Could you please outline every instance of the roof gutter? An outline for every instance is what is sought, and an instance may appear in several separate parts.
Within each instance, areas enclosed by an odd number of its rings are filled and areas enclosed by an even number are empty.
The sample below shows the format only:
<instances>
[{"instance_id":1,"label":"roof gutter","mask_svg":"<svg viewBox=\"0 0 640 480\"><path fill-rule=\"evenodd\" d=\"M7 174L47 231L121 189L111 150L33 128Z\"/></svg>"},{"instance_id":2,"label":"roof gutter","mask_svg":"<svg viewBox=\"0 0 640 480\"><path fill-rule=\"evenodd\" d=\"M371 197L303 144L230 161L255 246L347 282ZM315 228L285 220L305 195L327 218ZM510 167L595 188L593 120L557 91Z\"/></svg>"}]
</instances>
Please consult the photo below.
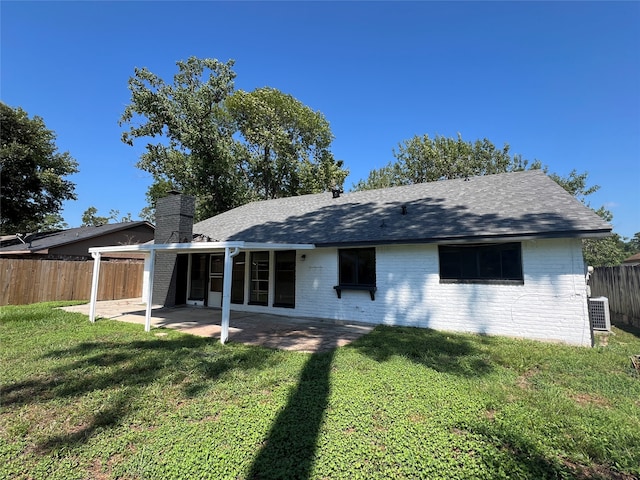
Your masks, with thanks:
<instances>
[{"instance_id":1,"label":"roof gutter","mask_svg":"<svg viewBox=\"0 0 640 480\"><path fill-rule=\"evenodd\" d=\"M317 248L314 244L273 243L243 242L245 241L232 241L230 242L205 242L183 243L159 244L147 244L125 245L98 247L89 248L89 253L136 252L149 254L153 251L169 251L177 253L188 253L201 251L205 252L210 251L223 250L227 248L242 250L307 250Z\"/></svg>"},{"instance_id":2,"label":"roof gutter","mask_svg":"<svg viewBox=\"0 0 640 480\"><path fill-rule=\"evenodd\" d=\"M613 233L609 230L593 230L595 231L571 232L547 232L527 234L480 235L476 236L449 236L425 238L397 240L392 240L380 239L369 241L336 242L316 243L316 247L366 246L381 245L439 244L484 243L502 241L523 241L541 239L575 238L578 239L595 239L608 237Z\"/></svg>"}]
</instances>

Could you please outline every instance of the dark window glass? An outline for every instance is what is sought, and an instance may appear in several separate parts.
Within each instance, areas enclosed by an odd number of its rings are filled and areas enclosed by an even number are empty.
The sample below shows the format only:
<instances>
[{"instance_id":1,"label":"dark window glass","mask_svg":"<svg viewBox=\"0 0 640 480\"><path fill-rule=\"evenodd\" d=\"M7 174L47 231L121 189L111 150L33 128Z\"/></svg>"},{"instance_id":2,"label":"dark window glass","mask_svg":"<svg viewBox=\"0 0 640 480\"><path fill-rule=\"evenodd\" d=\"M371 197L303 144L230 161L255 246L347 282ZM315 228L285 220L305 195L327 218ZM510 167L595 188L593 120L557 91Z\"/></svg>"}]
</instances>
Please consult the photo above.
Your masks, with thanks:
<instances>
[{"instance_id":1,"label":"dark window glass","mask_svg":"<svg viewBox=\"0 0 640 480\"><path fill-rule=\"evenodd\" d=\"M269 252L251 252L250 256L251 260L251 264L250 268L251 276L250 303L260 305L268 305L269 273Z\"/></svg>"},{"instance_id":2,"label":"dark window glass","mask_svg":"<svg viewBox=\"0 0 640 480\"><path fill-rule=\"evenodd\" d=\"M295 277L296 255L295 251L275 251L274 292L274 307L286 307L291 308L295 307Z\"/></svg>"},{"instance_id":3,"label":"dark window glass","mask_svg":"<svg viewBox=\"0 0 640 480\"><path fill-rule=\"evenodd\" d=\"M231 303L238 304L243 304L244 302L245 264L246 266L245 257L245 252L241 252L233 258L233 261L231 289Z\"/></svg>"},{"instance_id":4,"label":"dark window glass","mask_svg":"<svg viewBox=\"0 0 640 480\"><path fill-rule=\"evenodd\" d=\"M504 243L506 244L443 246L439 246L440 278L447 280L523 280L520 243Z\"/></svg>"},{"instance_id":5,"label":"dark window glass","mask_svg":"<svg viewBox=\"0 0 640 480\"><path fill-rule=\"evenodd\" d=\"M204 300L205 294L205 287L207 275L207 270L208 254L192 254L192 258L190 280L189 300Z\"/></svg>"},{"instance_id":6,"label":"dark window glass","mask_svg":"<svg viewBox=\"0 0 640 480\"><path fill-rule=\"evenodd\" d=\"M358 249L343 249L339 250L339 282L341 286L375 286L376 282L375 248L360 248Z\"/></svg>"}]
</instances>

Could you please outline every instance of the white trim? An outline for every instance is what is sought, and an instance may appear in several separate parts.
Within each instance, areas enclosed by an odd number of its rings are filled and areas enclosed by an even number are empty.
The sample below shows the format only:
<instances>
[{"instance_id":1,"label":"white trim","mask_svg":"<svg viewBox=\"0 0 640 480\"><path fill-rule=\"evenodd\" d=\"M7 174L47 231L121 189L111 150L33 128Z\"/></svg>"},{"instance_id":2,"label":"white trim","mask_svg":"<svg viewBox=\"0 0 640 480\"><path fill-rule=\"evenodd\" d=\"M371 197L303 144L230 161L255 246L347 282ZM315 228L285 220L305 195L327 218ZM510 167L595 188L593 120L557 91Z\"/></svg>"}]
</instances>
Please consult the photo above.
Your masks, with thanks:
<instances>
[{"instance_id":1,"label":"white trim","mask_svg":"<svg viewBox=\"0 0 640 480\"><path fill-rule=\"evenodd\" d=\"M90 303L89 314L89 318L92 323L95 323L96 305L98 291L101 256L100 252L92 252L91 254L94 259L94 265L92 275L92 281Z\"/></svg>"},{"instance_id":2,"label":"white trim","mask_svg":"<svg viewBox=\"0 0 640 480\"><path fill-rule=\"evenodd\" d=\"M148 267L149 277L148 289L146 301L145 322L145 331L148 332L150 331L150 324L152 305L153 288L154 278L155 261L156 253L155 251L151 251Z\"/></svg>"},{"instance_id":3,"label":"white trim","mask_svg":"<svg viewBox=\"0 0 640 480\"><path fill-rule=\"evenodd\" d=\"M141 301L144 302L149 295L150 273L150 255L145 255L144 258L143 282Z\"/></svg>"},{"instance_id":4,"label":"white trim","mask_svg":"<svg viewBox=\"0 0 640 480\"><path fill-rule=\"evenodd\" d=\"M149 253L153 251L166 250L178 253L187 253L197 251L208 251L223 250L227 248L236 248L244 250L308 250L316 248L314 244L298 244L288 243L284 244L276 243L246 242L240 241L232 241L228 242L205 242L183 243L122 245L89 248L89 253L124 252L134 252Z\"/></svg>"},{"instance_id":5,"label":"white trim","mask_svg":"<svg viewBox=\"0 0 640 480\"><path fill-rule=\"evenodd\" d=\"M99 280L99 274L100 258L103 253L122 252L136 252L145 254L144 274L145 280L143 287L143 301L146 296L145 331L150 332L151 320L154 268L157 251L170 251L176 253L192 253L196 252L211 253L224 250L225 260L223 279L223 287L221 333L220 341L224 344L228 338L231 292L231 282L233 259L241 250L249 251L253 250L268 251L271 259L273 250L309 250L317 248L312 244L288 244L233 241L229 242L205 242L185 243L121 245L89 248L89 253L94 257L94 263L90 309L90 321L95 323L95 310ZM245 260L245 270L249 262ZM245 302L249 301L245 297Z\"/></svg>"},{"instance_id":6,"label":"white trim","mask_svg":"<svg viewBox=\"0 0 640 480\"><path fill-rule=\"evenodd\" d=\"M233 257L239 254L240 250L238 247L235 247L233 253L228 246L225 250L224 260L223 281L222 309L221 322L221 335L220 340L223 345L228 338L230 311L231 290L232 278Z\"/></svg>"}]
</instances>

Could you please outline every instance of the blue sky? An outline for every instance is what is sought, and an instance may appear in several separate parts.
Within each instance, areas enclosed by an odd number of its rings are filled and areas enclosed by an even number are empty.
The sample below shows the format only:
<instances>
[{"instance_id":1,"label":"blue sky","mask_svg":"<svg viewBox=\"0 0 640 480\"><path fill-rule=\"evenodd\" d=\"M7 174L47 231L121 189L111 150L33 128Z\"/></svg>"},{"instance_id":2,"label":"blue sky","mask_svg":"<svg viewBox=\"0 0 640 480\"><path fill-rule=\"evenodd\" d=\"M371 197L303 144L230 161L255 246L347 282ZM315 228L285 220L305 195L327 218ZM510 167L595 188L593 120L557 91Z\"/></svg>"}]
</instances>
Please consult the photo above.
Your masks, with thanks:
<instances>
[{"instance_id":1,"label":"blue sky","mask_svg":"<svg viewBox=\"0 0 640 480\"><path fill-rule=\"evenodd\" d=\"M1 1L1 101L43 118L48 128L56 132L58 149L69 152L79 163L80 173L70 178L77 184L77 201L64 203L63 217L70 226L80 225L82 212L94 205L103 216L112 208L136 218L143 207L150 176L134 166L144 147L123 145L118 120L130 98L126 83L136 67L146 67L169 82L176 71L175 62L193 56L235 60L236 88L247 90L268 86L279 89L325 115L335 136L332 151L351 170L345 188L394 159L393 150L400 142L421 134L463 137L467 141L487 138L499 147L508 142L513 153L544 162L551 172L566 175L573 169L589 172L589 182L602 188L588 199L593 208L605 205L614 215L614 231L628 238L640 230L640 2L233 2L21 2Z\"/></svg>"}]
</instances>

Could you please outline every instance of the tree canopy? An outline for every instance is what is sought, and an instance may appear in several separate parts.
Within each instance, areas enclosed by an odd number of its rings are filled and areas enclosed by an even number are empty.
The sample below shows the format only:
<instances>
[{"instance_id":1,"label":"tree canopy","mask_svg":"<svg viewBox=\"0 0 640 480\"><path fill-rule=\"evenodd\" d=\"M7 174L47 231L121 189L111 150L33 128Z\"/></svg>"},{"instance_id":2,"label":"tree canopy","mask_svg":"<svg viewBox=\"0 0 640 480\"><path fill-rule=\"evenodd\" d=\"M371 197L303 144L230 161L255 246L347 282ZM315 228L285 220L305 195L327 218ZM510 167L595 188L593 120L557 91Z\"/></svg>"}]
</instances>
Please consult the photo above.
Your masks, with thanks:
<instances>
[{"instance_id":1,"label":"tree canopy","mask_svg":"<svg viewBox=\"0 0 640 480\"><path fill-rule=\"evenodd\" d=\"M372 170L367 179L358 181L354 186L354 190L363 190L428 182L447 179L463 178L473 176L503 173L528 169L542 169L557 183L581 201L586 203L586 197L599 189L599 185L587 186L588 172L579 173L574 169L566 176L548 172L548 168L536 159L530 161L517 154L510 155L510 145L506 144L500 149L486 138L473 142L465 141L459 133L456 139L436 135L432 140L428 135L416 136L399 144L398 149L392 151L397 160L379 169Z\"/></svg>"},{"instance_id":2,"label":"tree canopy","mask_svg":"<svg viewBox=\"0 0 640 480\"><path fill-rule=\"evenodd\" d=\"M355 190L362 190L388 187L490 174L494 174L520 170L527 168L541 168L540 161L529 162L518 155L511 156L509 147L508 143L500 150L487 138L473 142L464 141L459 134L456 139L437 135L433 139L426 135L414 137L399 144L398 149L393 151L396 160L379 169L372 170L366 180L361 180L353 186Z\"/></svg>"},{"instance_id":3,"label":"tree canopy","mask_svg":"<svg viewBox=\"0 0 640 480\"><path fill-rule=\"evenodd\" d=\"M640 231L634 237L627 242L619 234L615 233L607 237L600 239L589 239L583 240L583 255L585 262L589 265L596 267L620 265L625 258L636 253L640 252L640 245L637 243L640 238ZM594 211L608 222L612 221L613 217L612 213L603 207Z\"/></svg>"},{"instance_id":4,"label":"tree canopy","mask_svg":"<svg viewBox=\"0 0 640 480\"><path fill-rule=\"evenodd\" d=\"M574 169L566 176L548 172L548 168L538 160L529 161L518 155L511 155L509 145L505 144L500 150L487 138L473 142L464 141L460 135L455 138L437 136L432 139L427 135L414 137L399 144L398 149L393 151L396 160L379 169L372 170L366 179L358 181L354 186L354 190L363 190L381 188L472 176L503 173L528 169L543 169L553 180L578 199L588 205L587 197L599 189L598 185L588 186L588 172L581 173ZM603 239L583 240L583 254L586 262L593 266L619 265L623 259L632 253L633 242L626 244L619 235L615 234ZM610 223L612 219L611 212L602 207L594 211Z\"/></svg>"},{"instance_id":5,"label":"tree canopy","mask_svg":"<svg viewBox=\"0 0 640 480\"><path fill-rule=\"evenodd\" d=\"M26 112L20 108L12 108L0 101L0 172L2 179L0 186L0 203L1 207L0 226L0 234L9 234L31 232L53 228L64 223L59 214L64 200L76 199L75 184L64 177L78 172L78 165L68 152L59 152L55 142L56 134L47 128L42 118L37 116L30 118Z\"/></svg>"},{"instance_id":6,"label":"tree canopy","mask_svg":"<svg viewBox=\"0 0 640 480\"><path fill-rule=\"evenodd\" d=\"M157 184L183 191L198 198L198 215L203 217L224 211L242 203L243 189L239 170L233 161L232 153L234 149L233 126L224 107L224 100L232 93L235 74L232 69L233 61L223 63L213 59L198 59L193 57L176 63L179 71L173 76L173 84L169 84L145 68L135 69L134 76L129 79L129 88L131 92L131 103L127 105L120 120L120 125L128 125L129 129L122 134L122 141L132 146L137 138L155 139L157 143L147 143L145 152L137 163L137 167L150 173ZM152 189L159 195L166 193L152 185Z\"/></svg>"},{"instance_id":7,"label":"tree canopy","mask_svg":"<svg viewBox=\"0 0 640 480\"><path fill-rule=\"evenodd\" d=\"M259 198L272 198L321 191L344 181L346 174L341 162L335 161L329 149L332 138L328 123L321 114L310 109L294 98L271 88L261 88L252 92L234 91L233 59L223 63L215 59L192 58L177 62L178 71L173 78L173 83L168 83L145 68L135 70L128 82L132 101L125 109L119 123L128 127L121 137L124 142L131 145L138 139L155 139L155 143L149 143L137 166L151 174L154 181L146 195L151 204L169 190L176 189L196 197L196 219L203 219ZM147 208L142 216L151 218Z\"/></svg>"},{"instance_id":8,"label":"tree canopy","mask_svg":"<svg viewBox=\"0 0 640 480\"><path fill-rule=\"evenodd\" d=\"M83 213L81 219L82 221L81 226L98 226L107 224L111 221L118 222L131 222L132 218L131 213L127 213L127 215L119 218L120 214L119 210L111 209L108 216L101 216L97 214L98 211L96 207L90 205Z\"/></svg>"},{"instance_id":9,"label":"tree canopy","mask_svg":"<svg viewBox=\"0 0 640 480\"><path fill-rule=\"evenodd\" d=\"M342 185L347 173L342 167L342 162L335 161L329 149L333 138L328 122L320 112L316 112L293 97L272 88L264 87L251 92L237 91L227 100L226 104L244 141L244 146L248 154L246 165L253 191L262 199L277 198L321 191L335 184Z\"/></svg>"}]
</instances>

